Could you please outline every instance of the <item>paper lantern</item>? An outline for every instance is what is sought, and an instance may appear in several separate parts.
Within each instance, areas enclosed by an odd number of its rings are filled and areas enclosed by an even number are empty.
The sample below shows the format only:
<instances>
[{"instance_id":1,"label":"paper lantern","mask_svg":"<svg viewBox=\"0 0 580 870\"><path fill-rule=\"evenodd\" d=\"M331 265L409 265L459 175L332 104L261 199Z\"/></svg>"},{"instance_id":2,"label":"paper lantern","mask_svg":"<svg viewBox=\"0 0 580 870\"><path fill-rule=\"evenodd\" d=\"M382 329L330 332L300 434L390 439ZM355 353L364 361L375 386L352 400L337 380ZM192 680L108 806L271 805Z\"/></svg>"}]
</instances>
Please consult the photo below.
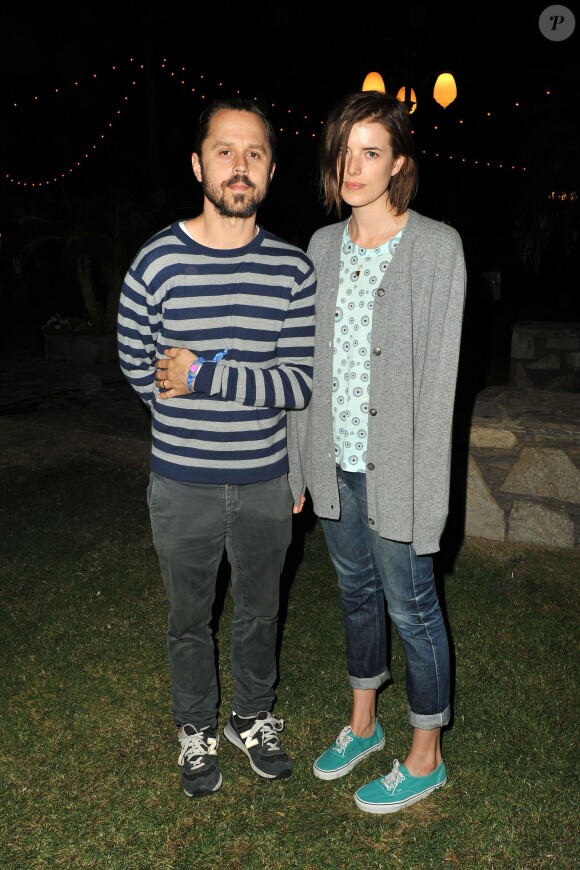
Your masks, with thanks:
<instances>
[{"instance_id":1,"label":"paper lantern","mask_svg":"<svg viewBox=\"0 0 580 870\"><path fill-rule=\"evenodd\" d=\"M443 72L438 77L435 84L433 94L434 98L444 109L455 100L457 96L457 88L455 80L452 74L448 72Z\"/></svg>"},{"instance_id":2,"label":"paper lantern","mask_svg":"<svg viewBox=\"0 0 580 870\"><path fill-rule=\"evenodd\" d=\"M378 91L384 93L386 92L385 85L382 76L377 72L369 72L363 82L362 91Z\"/></svg>"},{"instance_id":3,"label":"paper lantern","mask_svg":"<svg viewBox=\"0 0 580 870\"><path fill-rule=\"evenodd\" d=\"M409 109L409 114L411 114L416 110L417 106L417 99L414 91L411 87L409 90L409 100L412 105ZM406 102L406 97L405 93L406 89L403 85L398 91L396 97L400 102Z\"/></svg>"}]
</instances>

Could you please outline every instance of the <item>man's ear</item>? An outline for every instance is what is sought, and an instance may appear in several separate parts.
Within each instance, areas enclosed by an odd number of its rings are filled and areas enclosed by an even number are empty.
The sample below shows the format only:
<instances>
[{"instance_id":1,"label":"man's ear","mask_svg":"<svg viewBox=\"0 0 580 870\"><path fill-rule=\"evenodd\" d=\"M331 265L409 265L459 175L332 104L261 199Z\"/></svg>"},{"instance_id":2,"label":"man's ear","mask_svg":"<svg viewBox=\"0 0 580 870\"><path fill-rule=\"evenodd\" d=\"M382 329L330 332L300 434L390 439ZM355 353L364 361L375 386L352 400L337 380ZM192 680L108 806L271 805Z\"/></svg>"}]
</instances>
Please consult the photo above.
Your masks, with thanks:
<instances>
[{"instance_id":1,"label":"man's ear","mask_svg":"<svg viewBox=\"0 0 580 870\"><path fill-rule=\"evenodd\" d=\"M202 180L202 172L201 163L198 155L194 152L191 157L192 161L192 165L194 174L197 180L200 184Z\"/></svg>"},{"instance_id":2,"label":"man's ear","mask_svg":"<svg viewBox=\"0 0 580 870\"><path fill-rule=\"evenodd\" d=\"M273 162L270 169L270 178L269 176L270 182L272 179L276 168L276 164L277 163Z\"/></svg>"}]
</instances>

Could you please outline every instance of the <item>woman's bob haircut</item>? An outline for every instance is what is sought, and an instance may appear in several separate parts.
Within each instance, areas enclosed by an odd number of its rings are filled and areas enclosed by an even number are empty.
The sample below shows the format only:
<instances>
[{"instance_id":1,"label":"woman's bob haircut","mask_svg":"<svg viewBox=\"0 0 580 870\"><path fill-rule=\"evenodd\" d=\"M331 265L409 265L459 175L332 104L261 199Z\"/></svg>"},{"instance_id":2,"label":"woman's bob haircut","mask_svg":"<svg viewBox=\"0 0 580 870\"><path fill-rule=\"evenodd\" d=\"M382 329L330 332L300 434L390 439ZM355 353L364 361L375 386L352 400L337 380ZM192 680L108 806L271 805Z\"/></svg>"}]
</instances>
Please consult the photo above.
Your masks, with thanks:
<instances>
[{"instance_id":1,"label":"woman's bob haircut","mask_svg":"<svg viewBox=\"0 0 580 870\"><path fill-rule=\"evenodd\" d=\"M320 186L322 203L328 215L334 207L340 219L342 212L341 192L344 178L347 145L353 126L358 123L369 122L381 124L390 133L392 152L395 159L401 156L405 158L401 170L391 178L388 190L389 204L398 216L404 212L417 192L418 180L417 164L408 111L404 103L393 97L377 91L362 91L347 95L332 109L324 125L318 151Z\"/></svg>"}]
</instances>

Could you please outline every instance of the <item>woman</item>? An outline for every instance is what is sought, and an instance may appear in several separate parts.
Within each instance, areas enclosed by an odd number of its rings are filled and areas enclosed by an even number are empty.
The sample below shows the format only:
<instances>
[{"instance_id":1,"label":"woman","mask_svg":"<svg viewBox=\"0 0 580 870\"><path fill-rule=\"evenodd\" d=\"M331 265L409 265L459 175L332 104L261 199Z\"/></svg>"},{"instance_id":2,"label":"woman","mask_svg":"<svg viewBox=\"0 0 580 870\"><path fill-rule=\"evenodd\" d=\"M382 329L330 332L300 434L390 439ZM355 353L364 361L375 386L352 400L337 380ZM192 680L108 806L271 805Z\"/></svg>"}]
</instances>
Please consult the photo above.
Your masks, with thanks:
<instances>
[{"instance_id":1,"label":"woman","mask_svg":"<svg viewBox=\"0 0 580 870\"><path fill-rule=\"evenodd\" d=\"M447 781L441 746L441 729L450 722L450 673L448 639L435 587L432 556L438 549L448 510L452 419L465 291L465 268L461 238L452 227L425 217L407 208L417 189L417 171L408 113L403 103L378 91L349 94L330 113L322 134L319 157L322 198L328 214L335 209L340 219L345 204L351 216L314 232L307 251L317 271L316 338L313 393L308 410L291 415L290 447L301 457L290 464L295 485L310 492L339 581L347 650L348 679L353 691L352 717L334 742L314 763L314 775L326 781L344 776L367 755L384 747L384 733L377 719L377 691L388 679L385 607L400 636L405 655L408 716L413 732L411 747L402 765L396 759L391 772L357 790L354 801L361 810L374 813L392 813L427 796Z\"/></svg>"}]
</instances>

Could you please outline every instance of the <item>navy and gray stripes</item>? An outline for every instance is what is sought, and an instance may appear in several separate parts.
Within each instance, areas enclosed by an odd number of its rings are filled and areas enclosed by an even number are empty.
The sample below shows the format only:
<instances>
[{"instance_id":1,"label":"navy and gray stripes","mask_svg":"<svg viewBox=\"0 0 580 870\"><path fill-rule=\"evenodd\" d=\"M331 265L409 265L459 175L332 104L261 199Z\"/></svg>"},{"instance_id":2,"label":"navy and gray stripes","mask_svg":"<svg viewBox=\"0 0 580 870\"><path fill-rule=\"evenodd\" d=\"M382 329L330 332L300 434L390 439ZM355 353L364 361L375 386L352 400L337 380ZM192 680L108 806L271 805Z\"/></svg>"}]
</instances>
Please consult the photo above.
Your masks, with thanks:
<instances>
[{"instance_id":1,"label":"navy and gray stripes","mask_svg":"<svg viewBox=\"0 0 580 870\"><path fill-rule=\"evenodd\" d=\"M306 407L311 391L314 338L314 297L316 281L312 263L303 251L260 228L254 240L243 248L220 250L200 246L176 223L159 232L140 249L125 277L119 305L118 342L120 364L125 377L152 410L152 470L168 478L192 482L244 484L271 479L287 472L286 410ZM208 359L227 348L229 352L221 362L205 362L195 380L195 393L160 402L154 382L156 361L170 347L184 347Z\"/></svg>"}]
</instances>

